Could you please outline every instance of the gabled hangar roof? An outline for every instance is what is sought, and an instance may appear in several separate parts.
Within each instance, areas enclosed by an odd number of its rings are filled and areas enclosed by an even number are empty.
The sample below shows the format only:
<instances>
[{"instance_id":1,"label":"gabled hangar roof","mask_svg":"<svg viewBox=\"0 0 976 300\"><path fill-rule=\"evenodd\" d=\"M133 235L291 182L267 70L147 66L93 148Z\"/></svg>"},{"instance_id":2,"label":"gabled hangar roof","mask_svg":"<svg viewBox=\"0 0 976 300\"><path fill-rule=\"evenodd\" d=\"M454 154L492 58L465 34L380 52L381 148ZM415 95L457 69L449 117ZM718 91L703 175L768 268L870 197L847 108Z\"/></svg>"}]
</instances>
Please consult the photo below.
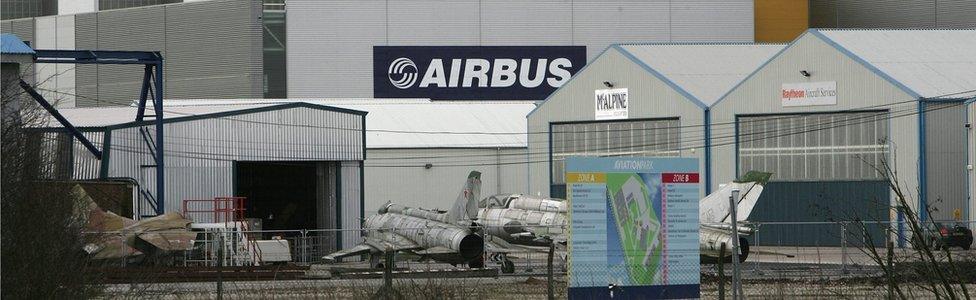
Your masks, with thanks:
<instances>
[{"instance_id":1,"label":"gabled hangar roof","mask_svg":"<svg viewBox=\"0 0 976 300\"><path fill-rule=\"evenodd\" d=\"M367 112L367 149L398 148L517 148L527 147L525 115L536 107L532 101L431 101L427 99L321 99L300 98L298 99L195 99L165 100L168 111L170 107L205 109L209 107L244 107L298 102Z\"/></svg>"},{"instance_id":2,"label":"gabled hangar roof","mask_svg":"<svg viewBox=\"0 0 976 300\"><path fill-rule=\"evenodd\" d=\"M615 46L623 53L642 65L650 72L699 103L704 108L711 106L728 91L786 46L785 44L720 43L662 43L660 44L623 44Z\"/></svg>"},{"instance_id":3,"label":"gabled hangar roof","mask_svg":"<svg viewBox=\"0 0 976 300\"><path fill-rule=\"evenodd\" d=\"M976 97L976 92L954 94L964 91L976 89L976 29L810 29L810 33L822 39L842 52L865 65L916 97L927 98L950 98L963 99Z\"/></svg>"}]
</instances>

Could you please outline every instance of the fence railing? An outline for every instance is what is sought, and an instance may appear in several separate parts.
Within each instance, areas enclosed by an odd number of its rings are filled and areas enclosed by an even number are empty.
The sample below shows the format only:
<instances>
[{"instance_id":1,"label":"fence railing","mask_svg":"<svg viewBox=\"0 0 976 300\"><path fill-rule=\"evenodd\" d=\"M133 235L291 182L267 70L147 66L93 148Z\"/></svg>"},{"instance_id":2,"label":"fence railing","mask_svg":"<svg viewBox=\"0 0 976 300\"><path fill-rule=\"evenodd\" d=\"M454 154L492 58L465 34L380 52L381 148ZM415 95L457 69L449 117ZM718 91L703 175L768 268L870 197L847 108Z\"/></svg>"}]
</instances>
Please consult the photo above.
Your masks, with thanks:
<instances>
[{"instance_id":1,"label":"fence railing","mask_svg":"<svg viewBox=\"0 0 976 300\"><path fill-rule=\"evenodd\" d=\"M466 276L479 277L511 278L519 285L528 278L546 278L551 269L564 294L569 256L563 234L569 230L562 227L525 227L520 229L541 234L532 239L485 235L481 247L482 255L468 261L481 261L472 265L439 257L442 252L423 252L427 249L458 251L454 246L438 242L439 236L428 236L417 232L432 233L431 228L388 228L372 230L348 229L244 230L240 227L229 226L221 228L195 228L190 231L89 232L91 242L85 249L101 266L131 270L138 266L164 266L170 270L210 270L223 268L230 280L240 280L244 275L231 272L235 268L247 268L249 274L265 280L298 279L350 280L382 277L381 258L370 259L369 255L352 255L336 261L323 260L324 256L358 245L338 245L340 237L356 236L360 242L367 238L385 241L386 246L412 249L393 253L392 276L399 280L409 278L447 276L465 284L484 281L461 279ZM760 285L771 280L832 280L848 278L878 278L882 272L876 257L871 257L869 249L883 249L888 242L906 247L894 249L894 256L910 262L913 252L904 240L912 236L906 224L897 222L866 222L755 222L743 224L740 231L748 244L748 256L740 268L745 285ZM715 289L706 288L719 273L715 265L701 265L703 295L712 295ZM433 273L465 269L470 266L494 271L464 275L437 275ZM292 272L267 278L261 277L257 272L270 269ZM976 222L938 222L943 225L976 228ZM937 227L922 233L926 238L937 239L942 236ZM549 261L549 248L544 237L554 238L553 259ZM167 247L169 255L146 248L159 245ZM952 253L976 255L957 246ZM179 282L194 276L172 279ZM723 224L702 224L720 228ZM193 237L184 241L187 232ZM201 280L214 280L207 276ZM385 244L373 242L372 246ZM732 266L725 266L728 273Z\"/></svg>"}]
</instances>

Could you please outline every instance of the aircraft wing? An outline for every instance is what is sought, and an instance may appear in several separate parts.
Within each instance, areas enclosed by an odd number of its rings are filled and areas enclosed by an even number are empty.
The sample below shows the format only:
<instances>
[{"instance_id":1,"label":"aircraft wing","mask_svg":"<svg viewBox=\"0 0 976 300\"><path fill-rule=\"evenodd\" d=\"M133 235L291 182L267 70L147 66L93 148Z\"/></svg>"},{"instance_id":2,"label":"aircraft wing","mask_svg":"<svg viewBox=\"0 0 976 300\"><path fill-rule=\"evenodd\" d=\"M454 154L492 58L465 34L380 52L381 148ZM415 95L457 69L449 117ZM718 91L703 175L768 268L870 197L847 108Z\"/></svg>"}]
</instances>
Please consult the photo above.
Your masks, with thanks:
<instances>
[{"instance_id":1,"label":"aircraft wing","mask_svg":"<svg viewBox=\"0 0 976 300\"><path fill-rule=\"evenodd\" d=\"M378 235L367 237L363 243L348 249L344 249L330 254L323 257L323 260L330 261L334 261L340 258L370 253L375 253L385 251L395 251L414 250L421 249L420 246L403 236L389 232L385 232Z\"/></svg>"},{"instance_id":2,"label":"aircraft wing","mask_svg":"<svg viewBox=\"0 0 976 300\"><path fill-rule=\"evenodd\" d=\"M374 248L368 245L364 244L360 244L348 249L344 249L330 254L323 257L323 260L330 261L335 261L340 258L365 254L376 251Z\"/></svg>"},{"instance_id":3,"label":"aircraft wing","mask_svg":"<svg viewBox=\"0 0 976 300\"><path fill-rule=\"evenodd\" d=\"M421 250L418 251L414 251L414 253L422 255L448 254L457 253L457 251L447 248L448 247L436 246L438 247L434 247Z\"/></svg>"},{"instance_id":4,"label":"aircraft wing","mask_svg":"<svg viewBox=\"0 0 976 300\"><path fill-rule=\"evenodd\" d=\"M140 234L137 236L139 240L143 241L163 251L184 251L191 250L193 245L193 240L197 238L197 233L188 231L184 232L174 231L168 232L149 232Z\"/></svg>"}]
</instances>

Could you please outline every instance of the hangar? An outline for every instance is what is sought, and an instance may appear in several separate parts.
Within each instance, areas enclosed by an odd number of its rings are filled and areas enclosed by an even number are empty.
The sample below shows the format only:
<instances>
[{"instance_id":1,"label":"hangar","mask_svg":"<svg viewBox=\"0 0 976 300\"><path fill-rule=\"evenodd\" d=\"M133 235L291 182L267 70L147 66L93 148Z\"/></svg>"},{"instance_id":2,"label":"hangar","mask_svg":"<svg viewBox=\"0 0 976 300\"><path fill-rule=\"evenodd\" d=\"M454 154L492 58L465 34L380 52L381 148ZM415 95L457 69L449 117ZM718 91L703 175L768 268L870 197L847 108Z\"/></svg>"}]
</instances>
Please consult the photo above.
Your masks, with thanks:
<instances>
[{"instance_id":1,"label":"hangar","mask_svg":"<svg viewBox=\"0 0 976 300\"><path fill-rule=\"evenodd\" d=\"M631 44L613 45L593 60L564 86L556 91L527 116L529 185L530 192L565 199L565 180L563 176L563 159L572 156L645 156L694 157L699 159L704 180L708 183L709 135L723 132L711 133L705 125L709 119L708 107L734 85L785 46L780 44L721 43L664 43L660 44ZM600 97L610 95L618 105L623 101L623 107L609 107ZM703 195L709 192L708 184L702 184Z\"/></svg>"},{"instance_id":2,"label":"hangar","mask_svg":"<svg viewBox=\"0 0 976 300\"><path fill-rule=\"evenodd\" d=\"M138 107L67 108L59 111L103 152L100 160L85 148L52 118L46 128L37 128L44 151L38 154L51 158L55 168L47 177L53 179L126 179L138 184L138 196L133 204L136 218L155 215L157 207L162 206L164 212L181 212L183 200L204 200L232 196L245 196L245 217L262 219L263 229L359 229L363 213L363 161L365 157L365 132L366 112L308 103L270 103L242 105L181 106L167 104L164 108L165 149L167 160L165 167L166 199L154 199L155 166L150 147L156 139L152 126L154 121L133 121ZM358 233L329 238L337 248L359 242ZM187 216L198 222L220 222L208 214ZM212 207L200 207L195 210L217 209Z\"/></svg>"},{"instance_id":3,"label":"hangar","mask_svg":"<svg viewBox=\"0 0 976 300\"><path fill-rule=\"evenodd\" d=\"M481 171L483 183L482 195L501 193L522 193L526 191L526 170L524 165L526 142L524 116L536 106L530 102L518 101L432 101L428 99L181 99L167 100L169 105L206 107L212 105L242 105L308 103L368 112L366 130L366 157L364 171L364 210L368 216L389 201L411 207L446 209L454 203L464 178L473 170Z\"/></svg>"},{"instance_id":4,"label":"hangar","mask_svg":"<svg viewBox=\"0 0 976 300\"><path fill-rule=\"evenodd\" d=\"M761 222L816 222L857 219L880 222L901 220L902 216L889 209L894 200L883 176L873 168L886 163L891 166L913 206L925 221L973 220L969 181L973 173L966 168L973 163L966 154L973 146L968 137L971 128L964 103L976 97L976 30L826 30L810 29L740 83L711 107L711 128L735 133L729 137L713 136L712 184L729 180L753 168L774 172L773 179L757 204L753 218ZM837 244L840 229L833 225L799 225L763 228L762 239L783 244L810 245ZM875 228L875 243L885 240L879 228Z\"/></svg>"}]
</instances>

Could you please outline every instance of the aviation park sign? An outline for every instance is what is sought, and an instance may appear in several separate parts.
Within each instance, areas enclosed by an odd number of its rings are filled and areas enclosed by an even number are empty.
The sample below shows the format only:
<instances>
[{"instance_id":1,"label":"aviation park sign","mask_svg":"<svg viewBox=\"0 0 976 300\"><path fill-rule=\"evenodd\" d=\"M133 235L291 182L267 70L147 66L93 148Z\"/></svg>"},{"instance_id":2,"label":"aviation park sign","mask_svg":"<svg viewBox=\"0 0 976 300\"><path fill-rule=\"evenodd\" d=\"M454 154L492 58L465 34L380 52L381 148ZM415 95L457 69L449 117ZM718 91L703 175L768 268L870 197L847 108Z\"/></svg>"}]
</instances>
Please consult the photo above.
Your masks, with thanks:
<instances>
[{"instance_id":1,"label":"aviation park sign","mask_svg":"<svg viewBox=\"0 0 976 300\"><path fill-rule=\"evenodd\" d=\"M572 157L566 160L566 178L570 208L569 263L569 295L571 299L655 299L698 298L700 291L699 232L698 215L699 185L698 160L693 158L654 158L638 157L594 158Z\"/></svg>"},{"instance_id":2,"label":"aviation park sign","mask_svg":"<svg viewBox=\"0 0 976 300\"><path fill-rule=\"evenodd\" d=\"M586 46L373 46L373 86L375 98L429 98L435 100L541 100L568 81L586 62Z\"/></svg>"}]
</instances>

